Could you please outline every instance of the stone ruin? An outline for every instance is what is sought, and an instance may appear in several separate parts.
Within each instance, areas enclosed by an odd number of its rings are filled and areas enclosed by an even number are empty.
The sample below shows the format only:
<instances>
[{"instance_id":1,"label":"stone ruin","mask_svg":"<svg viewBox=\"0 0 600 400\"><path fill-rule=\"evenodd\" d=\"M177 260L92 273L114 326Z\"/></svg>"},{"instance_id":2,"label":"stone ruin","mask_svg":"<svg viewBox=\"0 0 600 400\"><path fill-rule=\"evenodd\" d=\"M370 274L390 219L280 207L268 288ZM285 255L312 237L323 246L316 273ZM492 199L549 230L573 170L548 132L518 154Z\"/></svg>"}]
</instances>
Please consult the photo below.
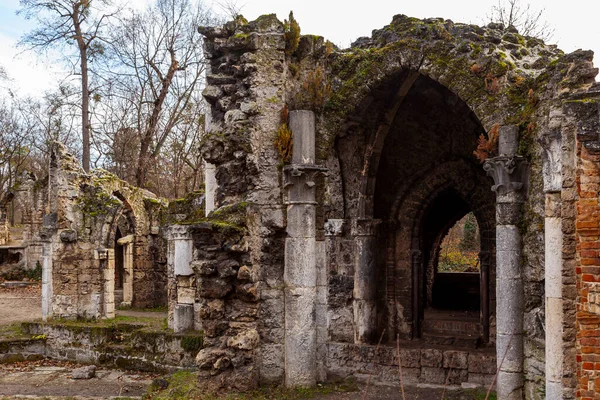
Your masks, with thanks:
<instances>
[{"instance_id":1,"label":"stone ruin","mask_svg":"<svg viewBox=\"0 0 600 400\"><path fill-rule=\"evenodd\" d=\"M133 187L104 170L96 170L90 175L85 173L75 158L59 143L53 143L48 176L39 180L33 175L25 174L7 196L3 209L9 249L20 249L25 261L25 268L31 270L37 266L42 268L42 315L45 320L50 317L74 319L114 318L116 306L152 307L167 304L166 243L159 234L166 203L148 191ZM9 225L9 206L16 212L17 217Z\"/></svg>"},{"instance_id":2,"label":"stone ruin","mask_svg":"<svg viewBox=\"0 0 600 400\"><path fill-rule=\"evenodd\" d=\"M25 197L41 200L30 203L31 248L39 253L44 273L44 315L110 317L114 308L115 265L120 256L124 265L123 302L144 305L168 303L168 324L176 332L203 330L204 343L196 358L201 382L213 388L247 389L261 385L313 386L318 382L351 375L385 384L398 384L398 362L402 365L405 383L491 384L498 369L496 387L499 399L591 399L600 396L599 332L600 326L600 89L590 51L564 52L495 23L482 28L441 19L417 19L399 15L387 26L342 51L318 36L293 37L273 14L248 22L241 17L220 27L201 27L208 66L204 96L210 106L202 148L207 183L201 201L187 201L185 211L103 174L85 175L60 146L56 148L43 194L34 183ZM439 245L451 226L471 211L479 225L480 272L463 275L438 272Z\"/></svg>"}]
</instances>

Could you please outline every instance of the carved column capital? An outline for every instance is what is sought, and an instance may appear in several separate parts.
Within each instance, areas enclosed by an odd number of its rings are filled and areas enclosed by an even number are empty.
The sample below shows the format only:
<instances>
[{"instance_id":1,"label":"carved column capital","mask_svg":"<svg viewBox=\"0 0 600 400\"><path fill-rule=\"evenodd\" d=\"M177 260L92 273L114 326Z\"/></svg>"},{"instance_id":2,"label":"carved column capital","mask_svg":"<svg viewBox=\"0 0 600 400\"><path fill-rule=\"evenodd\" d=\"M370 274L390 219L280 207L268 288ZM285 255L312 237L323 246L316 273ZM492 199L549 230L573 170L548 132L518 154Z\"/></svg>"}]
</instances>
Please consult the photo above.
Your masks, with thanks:
<instances>
[{"instance_id":1,"label":"carved column capital","mask_svg":"<svg viewBox=\"0 0 600 400\"><path fill-rule=\"evenodd\" d=\"M342 236L344 230L345 220L343 219L328 219L325 223L324 228L326 237L327 236Z\"/></svg>"},{"instance_id":2,"label":"carved column capital","mask_svg":"<svg viewBox=\"0 0 600 400\"><path fill-rule=\"evenodd\" d=\"M309 164L293 164L284 167L284 183L283 185L286 190L288 200L287 204L316 204L315 200L316 178L318 174L327 172L327 168Z\"/></svg>"},{"instance_id":3,"label":"carved column capital","mask_svg":"<svg viewBox=\"0 0 600 400\"><path fill-rule=\"evenodd\" d=\"M190 227L186 225L169 225L165 230L164 237L168 240L188 240L192 239Z\"/></svg>"},{"instance_id":4,"label":"carved column capital","mask_svg":"<svg viewBox=\"0 0 600 400\"><path fill-rule=\"evenodd\" d=\"M527 181L529 169L529 165L526 159L521 156L498 156L485 161L483 168L486 172L494 181L492 189L498 195L505 195L510 193L521 194L526 194Z\"/></svg>"}]
</instances>

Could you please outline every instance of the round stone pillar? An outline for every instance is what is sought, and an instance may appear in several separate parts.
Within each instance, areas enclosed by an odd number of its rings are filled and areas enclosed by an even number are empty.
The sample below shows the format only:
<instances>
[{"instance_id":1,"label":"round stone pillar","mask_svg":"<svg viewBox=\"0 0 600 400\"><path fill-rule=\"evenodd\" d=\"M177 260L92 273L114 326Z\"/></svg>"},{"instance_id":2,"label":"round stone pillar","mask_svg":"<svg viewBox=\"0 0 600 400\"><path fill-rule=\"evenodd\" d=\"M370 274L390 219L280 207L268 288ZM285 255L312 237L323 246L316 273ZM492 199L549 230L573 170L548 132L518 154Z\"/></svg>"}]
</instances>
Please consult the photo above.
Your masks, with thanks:
<instances>
[{"instance_id":1,"label":"round stone pillar","mask_svg":"<svg viewBox=\"0 0 600 400\"><path fill-rule=\"evenodd\" d=\"M292 164L284 168L284 182L287 198L287 235L285 246L285 263L284 272L285 292L285 384L289 387L308 387L316 385L317 371L316 303L317 298L316 225L315 176L325 169L315 165L315 119L313 111L291 111L289 115L291 129L293 133L293 149Z\"/></svg>"},{"instance_id":2,"label":"round stone pillar","mask_svg":"<svg viewBox=\"0 0 600 400\"><path fill-rule=\"evenodd\" d=\"M499 400L522 400L524 380L523 374L524 352L523 324L524 306L524 289L522 265L521 266L522 238L518 226L521 215L522 204L525 200L527 190L528 164L524 157L516 155L518 144L518 126L505 126L500 128L499 137L499 156L486 160L484 169L493 179L495 184L491 189L497 194L496 215L496 299L497 303L496 318L497 323L496 344L496 354L499 371L497 379L497 394Z\"/></svg>"}]
</instances>

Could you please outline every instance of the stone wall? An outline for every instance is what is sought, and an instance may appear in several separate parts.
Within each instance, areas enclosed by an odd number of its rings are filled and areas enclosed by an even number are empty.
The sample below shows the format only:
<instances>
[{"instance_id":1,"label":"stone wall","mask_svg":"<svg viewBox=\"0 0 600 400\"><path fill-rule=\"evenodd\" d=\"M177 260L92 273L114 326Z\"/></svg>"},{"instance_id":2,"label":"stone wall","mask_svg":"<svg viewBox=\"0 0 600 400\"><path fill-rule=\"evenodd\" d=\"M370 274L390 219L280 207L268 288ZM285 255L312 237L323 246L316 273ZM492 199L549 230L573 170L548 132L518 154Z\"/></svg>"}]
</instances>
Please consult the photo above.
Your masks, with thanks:
<instances>
[{"instance_id":1,"label":"stone wall","mask_svg":"<svg viewBox=\"0 0 600 400\"><path fill-rule=\"evenodd\" d=\"M207 88L202 93L211 106L202 151L203 158L215 167L215 210L245 202L253 205L246 210L244 244L247 261L239 266L249 271L251 278L236 285L243 291L224 298L224 314L217 313L218 318L249 318L248 322L237 322L238 326L214 335L213 346L215 350L229 341L250 337L250 342L239 345L244 358L224 354L224 359L217 363L220 357L205 365L216 374L222 367L223 373L214 376L213 383L236 384L235 376L250 387L259 383L282 383L284 368L284 347L283 258L285 221L281 182L282 176L273 142L280 124L280 113L285 104L285 77L287 73L283 24L273 15L267 15L248 23L242 17L219 28L200 28L205 37L205 54L209 62L207 73ZM235 375L226 382L220 377L224 373L228 376ZM236 275L228 279L237 282L240 278ZM236 301L240 296L247 301Z\"/></svg>"},{"instance_id":2,"label":"stone wall","mask_svg":"<svg viewBox=\"0 0 600 400\"><path fill-rule=\"evenodd\" d=\"M290 49L281 23L272 14L248 23L241 17L218 28L202 28L209 65L204 96L211 106L201 153L214 170L214 210L248 201L241 241L245 250L237 254L202 236L199 231L217 228L192 226L186 231L195 242L191 257L195 270L188 280L170 276L170 302L185 304L175 291L195 292L195 329L209 329L210 347L200 359L209 375L229 376L252 366L257 382L280 383L284 377L284 246L286 222L284 215L286 159L275 151L276 132L285 126L287 111L306 107L317 114L317 164L329 169L328 176L315 178L317 269L316 329L318 354L331 362L317 365L320 380L335 369L349 374L369 367L361 346L374 343L380 335L393 344L396 334L406 339L419 337L418 293L414 295L422 265L434 270L437 248L448 227L468 209L476 212L481 231L483 269L489 280L484 339L495 345L496 303L495 217L522 241L518 249L502 249L520 255L516 265L523 296L506 321L515 323L502 329L505 340L514 328L517 339L518 388L526 398L539 399L561 392L565 399L589 394L597 375L582 360L583 351L595 351L591 339L575 332L591 331L596 322L593 295L595 256L577 243L591 242L597 223L592 204L598 121L591 54L581 51L566 55L557 48L494 23L482 28L441 19L418 20L398 14L389 25L341 51L318 36L301 36L298 47ZM523 184L523 204L506 221L489 188L502 186L487 179L472 152L502 127L516 132L514 151L529 168ZM236 320L242 264L249 269L258 295L250 303L253 313L237 331L225 319ZM238 355L227 343L245 330L244 336L257 329L257 349L240 351L245 361L232 362ZM376 362L380 379L392 374L393 362ZM219 267L226 259L236 263L230 277L220 276ZM429 379L428 365L415 364L420 379ZM468 361L457 376L470 381L471 367ZM548 168L554 171L554 185L545 183ZM201 281L218 280L211 288L200 288ZM219 301L207 295L220 287ZM456 198L445 194L450 188L458 194Z\"/></svg>"},{"instance_id":3,"label":"stone wall","mask_svg":"<svg viewBox=\"0 0 600 400\"><path fill-rule=\"evenodd\" d=\"M407 385L427 384L452 385L459 385L466 382L477 385L488 387L494 379L496 372L496 358L493 351L487 350L459 350L440 347L419 347L410 342L403 341L400 345L400 356L402 371L403 383ZM327 365L330 377L344 378L348 376L354 376L362 380L372 379L374 383L396 386L400 384L398 364L398 353L396 347L381 347L329 342L328 347Z\"/></svg>"},{"instance_id":4,"label":"stone wall","mask_svg":"<svg viewBox=\"0 0 600 400\"><path fill-rule=\"evenodd\" d=\"M195 364L195 356L203 345L202 335L197 333L176 334L150 330L134 323L125 323L108 326L64 325L56 323L47 324L27 323L21 327L25 334L43 337L43 339L24 341L18 340L16 345L7 343L6 347L10 346L12 354L20 354L26 359L34 359L35 356L59 360L65 360L88 364L92 364L135 371L166 372L187 368L193 368ZM23 342L28 345L20 351Z\"/></svg>"},{"instance_id":5,"label":"stone wall","mask_svg":"<svg viewBox=\"0 0 600 400\"><path fill-rule=\"evenodd\" d=\"M132 285L124 289L132 297L126 301L137 307L156 306L164 303L166 296L166 274L160 271L165 268L164 258L165 246L159 234L161 217L166 204L147 191L132 187L106 171L96 169L90 174L85 173L71 154L60 143L55 143L52 148L49 176L44 189L48 194L48 204L43 216L43 228L32 223L32 237L39 236L43 251L42 258L46 257L43 270L43 290L44 316L94 318L114 316L114 286L106 286L106 281L114 280L114 272L106 274L108 268L114 271L114 251L118 251L117 230L124 236L129 235L134 238L130 271L125 272L125 281ZM164 285L155 285L162 281Z\"/></svg>"},{"instance_id":6,"label":"stone wall","mask_svg":"<svg viewBox=\"0 0 600 400\"><path fill-rule=\"evenodd\" d=\"M576 351L576 363L570 358L565 357L565 371L574 371L568 377L566 388L572 389L568 392L569 398L593 399L598 398L600 391L600 370L597 357L600 347L600 343L597 338L600 325L600 312L598 290L598 283L600 279L600 259L598 255L600 247L598 213L600 209L598 202L598 192L600 188L600 156L598 149L600 126L600 87L593 79L599 71L591 65L591 52L571 61L571 93L565 97L562 110L564 115L563 129L576 139L575 158L576 166L575 175L570 170L567 191L568 196L563 197L563 217L570 217L567 221L563 220L563 228L571 240L567 241L563 252L565 260L565 273L563 277L563 295L565 299L565 342L568 346L566 354L572 356ZM573 219L573 213L576 209L576 220Z\"/></svg>"}]
</instances>

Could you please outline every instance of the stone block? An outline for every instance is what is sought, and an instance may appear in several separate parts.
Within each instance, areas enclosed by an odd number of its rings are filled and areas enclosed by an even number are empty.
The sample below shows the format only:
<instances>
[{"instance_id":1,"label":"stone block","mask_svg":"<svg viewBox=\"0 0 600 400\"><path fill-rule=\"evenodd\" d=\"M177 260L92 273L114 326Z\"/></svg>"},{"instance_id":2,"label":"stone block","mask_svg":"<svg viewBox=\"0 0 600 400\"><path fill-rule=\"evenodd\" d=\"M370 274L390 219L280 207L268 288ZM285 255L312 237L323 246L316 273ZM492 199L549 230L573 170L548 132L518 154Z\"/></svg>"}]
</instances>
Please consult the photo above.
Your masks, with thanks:
<instances>
[{"instance_id":1,"label":"stone block","mask_svg":"<svg viewBox=\"0 0 600 400\"><path fill-rule=\"evenodd\" d=\"M284 279L287 285L294 287L314 287L316 284L316 256L315 252L316 243L314 238L287 238L285 242L285 264Z\"/></svg>"},{"instance_id":2,"label":"stone block","mask_svg":"<svg viewBox=\"0 0 600 400\"><path fill-rule=\"evenodd\" d=\"M198 292L201 297L210 298L222 298L226 296L233 288L232 284L229 281L217 278L202 277L198 279Z\"/></svg>"},{"instance_id":3,"label":"stone block","mask_svg":"<svg viewBox=\"0 0 600 400\"><path fill-rule=\"evenodd\" d=\"M463 383L468 381L468 371L465 369L446 369L447 378L448 384L455 385L459 385Z\"/></svg>"},{"instance_id":4,"label":"stone block","mask_svg":"<svg viewBox=\"0 0 600 400\"><path fill-rule=\"evenodd\" d=\"M307 331L314 332L316 325L315 306L316 294L314 288L299 288L291 289L285 289L285 327L288 332L303 332Z\"/></svg>"},{"instance_id":5,"label":"stone block","mask_svg":"<svg viewBox=\"0 0 600 400\"><path fill-rule=\"evenodd\" d=\"M496 357L494 354L484 353L469 353L468 360L468 369L469 373L482 374L495 374L497 369L496 361Z\"/></svg>"},{"instance_id":6,"label":"stone block","mask_svg":"<svg viewBox=\"0 0 600 400\"><path fill-rule=\"evenodd\" d=\"M418 369L421 365L421 353L420 349L401 349L400 350L402 366L404 368L413 368Z\"/></svg>"},{"instance_id":7,"label":"stone block","mask_svg":"<svg viewBox=\"0 0 600 400\"><path fill-rule=\"evenodd\" d=\"M290 204L287 208L287 228L286 230L289 237L294 238L310 238L315 237L316 233L316 209L315 205L309 204Z\"/></svg>"},{"instance_id":8,"label":"stone block","mask_svg":"<svg viewBox=\"0 0 600 400\"><path fill-rule=\"evenodd\" d=\"M294 111L290 111L289 116L290 128L294 135L292 163L295 164L315 164L315 116L313 111L301 110L296 110Z\"/></svg>"},{"instance_id":9,"label":"stone block","mask_svg":"<svg viewBox=\"0 0 600 400\"><path fill-rule=\"evenodd\" d=\"M187 287L178 287L177 294L177 302L180 304L194 304L195 300L195 296L196 292L195 288Z\"/></svg>"},{"instance_id":10,"label":"stone block","mask_svg":"<svg viewBox=\"0 0 600 400\"><path fill-rule=\"evenodd\" d=\"M348 308L338 308L337 310L328 310L328 336L331 341L337 342L350 343L354 341L353 316L352 310Z\"/></svg>"},{"instance_id":11,"label":"stone block","mask_svg":"<svg viewBox=\"0 0 600 400\"><path fill-rule=\"evenodd\" d=\"M293 332L287 331L285 339L285 380L287 386L294 387L310 387L316 385L316 335L314 329L305 329L307 330Z\"/></svg>"},{"instance_id":12,"label":"stone block","mask_svg":"<svg viewBox=\"0 0 600 400\"><path fill-rule=\"evenodd\" d=\"M74 379L90 379L94 377L95 375L96 367L93 365L88 365L90 366L86 366L74 369L71 373L71 378Z\"/></svg>"},{"instance_id":13,"label":"stone block","mask_svg":"<svg viewBox=\"0 0 600 400\"><path fill-rule=\"evenodd\" d=\"M175 275L182 275L186 276L193 275L194 272L190 266L192 260L193 252L193 240L176 240L174 247L174 262Z\"/></svg>"},{"instance_id":14,"label":"stone block","mask_svg":"<svg viewBox=\"0 0 600 400\"><path fill-rule=\"evenodd\" d=\"M446 372L443 368L427 367L422 367L421 372L419 378L419 382L423 383L434 384L444 384L446 380Z\"/></svg>"},{"instance_id":15,"label":"stone block","mask_svg":"<svg viewBox=\"0 0 600 400\"><path fill-rule=\"evenodd\" d=\"M284 377L284 346L280 344L262 344L258 353L257 363L260 374L259 379L262 384L281 384Z\"/></svg>"},{"instance_id":16,"label":"stone block","mask_svg":"<svg viewBox=\"0 0 600 400\"><path fill-rule=\"evenodd\" d=\"M438 368L442 367L443 354L441 350L435 349L421 349L421 359L420 363L422 367L433 367Z\"/></svg>"},{"instance_id":17,"label":"stone block","mask_svg":"<svg viewBox=\"0 0 600 400\"><path fill-rule=\"evenodd\" d=\"M448 351L444 351L443 356L443 368L462 369L468 369L468 351L458 351L450 350Z\"/></svg>"},{"instance_id":18,"label":"stone block","mask_svg":"<svg viewBox=\"0 0 600 400\"><path fill-rule=\"evenodd\" d=\"M193 329L194 325L194 308L193 304L177 304L174 308L174 314L173 329L176 333L185 331Z\"/></svg>"}]
</instances>

